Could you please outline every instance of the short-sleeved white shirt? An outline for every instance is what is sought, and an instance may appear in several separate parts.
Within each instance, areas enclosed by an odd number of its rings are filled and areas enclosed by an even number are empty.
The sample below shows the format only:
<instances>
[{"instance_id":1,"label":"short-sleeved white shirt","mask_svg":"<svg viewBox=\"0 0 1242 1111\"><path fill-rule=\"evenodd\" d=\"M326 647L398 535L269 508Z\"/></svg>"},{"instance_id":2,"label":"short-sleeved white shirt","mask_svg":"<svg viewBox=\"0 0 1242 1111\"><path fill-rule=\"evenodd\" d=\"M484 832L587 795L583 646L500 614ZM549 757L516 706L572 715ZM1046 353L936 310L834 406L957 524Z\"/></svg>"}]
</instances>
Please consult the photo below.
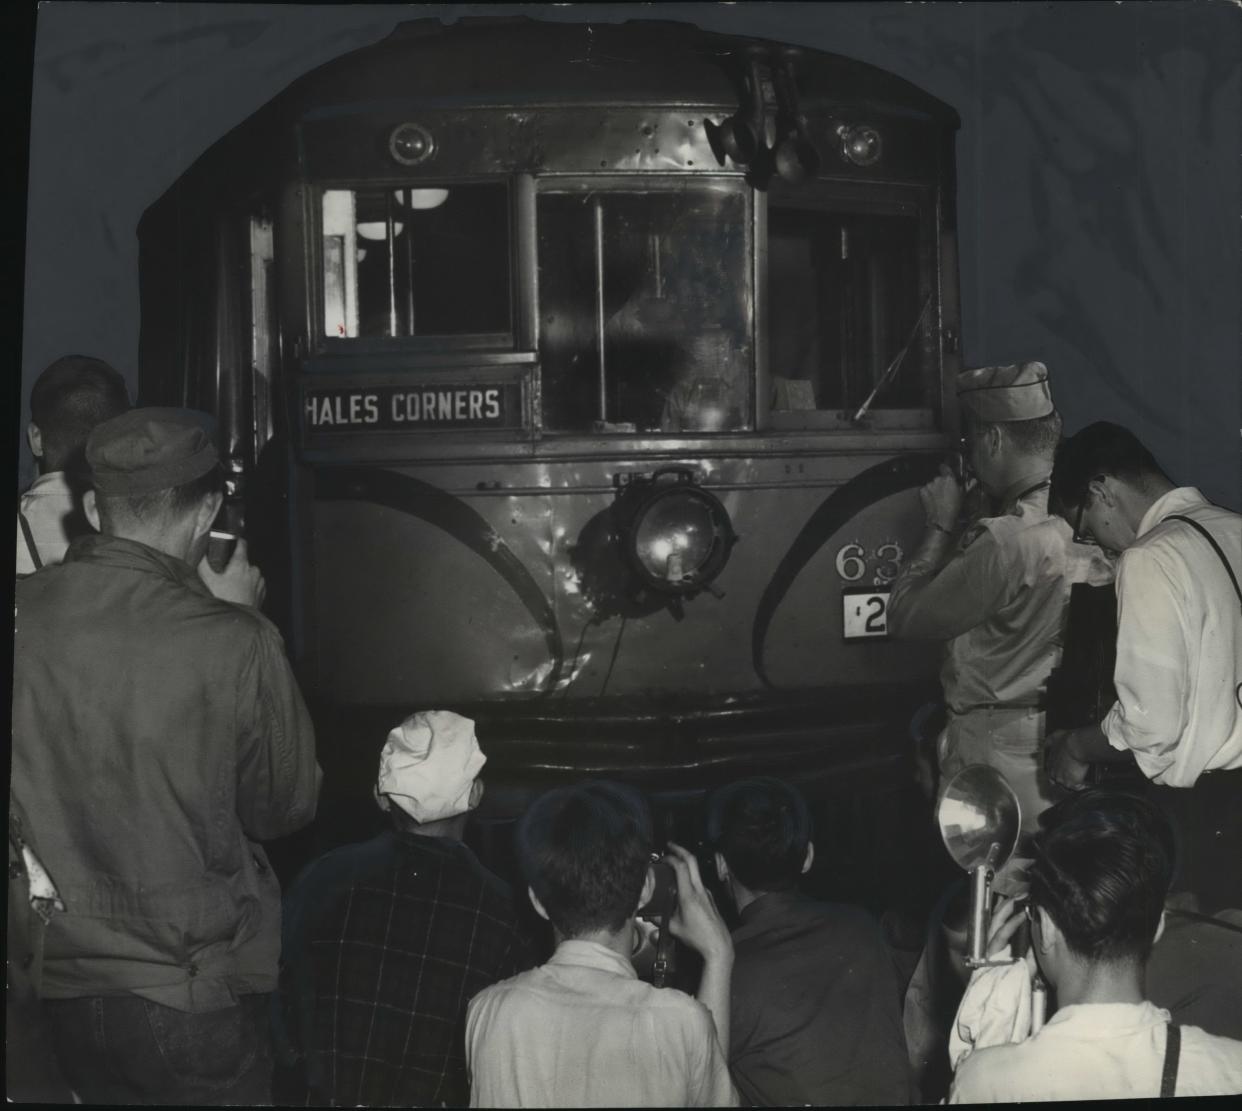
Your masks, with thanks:
<instances>
[{"instance_id":1,"label":"short-sleeved white shirt","mask_svg":"<svg viewBox=\"0 0 1242 1111\"><path fill-rule=\"evenodd\" d=\"M959 1063L948 1102L989 1104L999 1102L1153 1098L1160 1095L1169 1013L1149 1002L1137 1004L1112 1003L1071 1005L1059 1010L1036 1035L1016 1044L998 1045L973 1051ZM1206 1033L1197 1027L1183 1026L1175 1096L1200 1096L1242 1093L1242 1042Z\"/></svg>"},{"instance_id":2,"label":"short-sleeved white shirt","mask_svg":"<svg viewBox=\"0 0 1242 1111\"><path fill-rule=\"evenodd\" d=\"M709 1011L700 1002L673 988L658 988L639 980L629 961L599 943L579 940L561 941L549 963L489 987L472 998L467 1011L466 1048L472 1107L736 1106L737 1098Z\"/></svg>"}]
</instances>

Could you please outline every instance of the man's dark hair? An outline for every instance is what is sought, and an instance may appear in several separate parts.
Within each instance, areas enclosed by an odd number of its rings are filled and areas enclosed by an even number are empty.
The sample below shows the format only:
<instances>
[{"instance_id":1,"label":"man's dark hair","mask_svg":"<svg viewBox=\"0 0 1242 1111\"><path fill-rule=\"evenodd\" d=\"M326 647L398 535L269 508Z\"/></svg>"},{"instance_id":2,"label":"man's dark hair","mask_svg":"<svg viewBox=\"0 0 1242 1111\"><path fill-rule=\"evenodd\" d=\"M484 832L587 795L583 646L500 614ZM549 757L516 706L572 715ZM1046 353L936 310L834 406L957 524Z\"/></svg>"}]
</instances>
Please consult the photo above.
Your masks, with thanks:
<instances>
[{"instance_id":1,"label":"man's dark hair","mask_svg":"<svg viewBox=\"0 0 1242 1111\"><path fill-rule=\"evenodd\" d=\"M1159 808L1144 798L1116 791L1090 790L1073 795L1044 812L1040 819L1042 829L1032 838L1033 863L1028 872L1031 906L1044 908L1061 931L1070 950L1081 958L1098 962L1145 961L1149 955L1173 872L1176 851L1172 826Z\"/></svg>"},{"instance_id":2,"label":"man's dark hair","mask_svg":"<svg viewBox=\"0 0 1242 1111\"><path fill-rule=\"evenodd\" d=\"M644 798L632 788L609 781L587 781L577 785L553 789L539 797L524 814L516 829L517 851L523 875L559 933L570 938L601 929L619 930L637 907L652 852L653 834L650 813Z\"/></svg>"},{"instance_id":3,"label":"man's dark hair","mask_svg":"<svg viewBox=\"0 0 1242 1111\"><path fill-rule=\"evenodd\" d=\"M1101 421L1092 424L1062 442L1056 451L1049 498L1049 504L1053 511L1067 517L1085 502L1090 481L1100 476L1108 475L1141 487L1154 478L1172 482L1152 454L1131 431L1124 427L1110 422Z\"/></svg>"},{"instance_id":4,"label":"man's dark hair","mask_svg":"<svg viewBox=\"0 0 1242 1111\"><path fill-rule=\"evenodd\" d=\"M777 891L793 887L800 876L812 832L812 824L807 803L800 792L786 781L771 777L756 777L735 782L717 790L709 799L707 831L710 845L722 854L730 870L741 884L752 891Z\"/></svg>"},{"instance_id":5,"label":"man's dark hair","mask_svg":"<svg viewBox=\"0 0 1242 1111\"><path fill-rule=\"evenodd\" d=\"M1015 449L1028 454L1051 456L1059 442L1062 428L1062 418L1055 409L1045 416L1021 421L992 422L980 421L966 414L965 429L968 436L978 437L994 424L1002 429Z\"/></svg>"},{"instance_id":6,"label":"man's dark hair","mask_svg":"<svg viewBox=\"0 0 1242 1111\"><path fill-rule=\"evenodd\" d=\"M191 481L172 487L133 497L109 496L96 492L96 503L103 531L110 532L117 526L151 523L166 517L178 517L195 507L210 494L224 492L224 471L218 463L211 470Z\"/></svg>"},{"instance_id":7,"label":"man's dark hair","mask_svg":"<svg viewBox=\"0 0 1242 1111\"><path fill-rule=\"evenodd\" d=\"M79 355L69 355L56 360L41 373L33 386L30 399L31 420L40 430L44 455L44 466L49 470L64 470L81 467L86 440L97 425L128 410L130 406L126 385L121 374L103 360Z\"/></svg>"}]
</instances>

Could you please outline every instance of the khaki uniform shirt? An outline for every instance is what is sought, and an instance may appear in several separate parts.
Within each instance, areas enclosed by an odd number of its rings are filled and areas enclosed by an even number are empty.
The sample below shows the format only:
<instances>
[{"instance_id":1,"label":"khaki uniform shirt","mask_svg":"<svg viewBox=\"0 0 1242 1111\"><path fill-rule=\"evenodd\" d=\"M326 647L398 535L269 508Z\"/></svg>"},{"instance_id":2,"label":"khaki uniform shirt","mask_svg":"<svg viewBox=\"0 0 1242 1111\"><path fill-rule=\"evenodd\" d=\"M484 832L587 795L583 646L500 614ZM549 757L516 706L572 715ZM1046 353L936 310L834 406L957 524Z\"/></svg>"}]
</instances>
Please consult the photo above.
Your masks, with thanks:
<instances>
[{"instance_id":1,"label":"khaki uniform shirt","mask_svg":"<svg viewBox=\"0 0 1242 1111\"><path fill-rule=\"evenodd\" d=\"M942 773L945 780L966 764L980 762L997 767L1019 794L1025 830L1035 828L1035 818L1052 800L1038 768L1037 751L1043 732L1042 701L1049 675L1060 660L1070 588L1075 581L1107 586L1113 576L1112 564L1098 547L1074 544L1069 523L1048 513L1048 470L1025 477L1004 493L1000 514L982 518L965 530L947 561L940 562L939 547L927 542L904 566L893 586L887 617L890 636L947 640L941 678L950 720L940 747Z\"/></svg>"}]
</instances>

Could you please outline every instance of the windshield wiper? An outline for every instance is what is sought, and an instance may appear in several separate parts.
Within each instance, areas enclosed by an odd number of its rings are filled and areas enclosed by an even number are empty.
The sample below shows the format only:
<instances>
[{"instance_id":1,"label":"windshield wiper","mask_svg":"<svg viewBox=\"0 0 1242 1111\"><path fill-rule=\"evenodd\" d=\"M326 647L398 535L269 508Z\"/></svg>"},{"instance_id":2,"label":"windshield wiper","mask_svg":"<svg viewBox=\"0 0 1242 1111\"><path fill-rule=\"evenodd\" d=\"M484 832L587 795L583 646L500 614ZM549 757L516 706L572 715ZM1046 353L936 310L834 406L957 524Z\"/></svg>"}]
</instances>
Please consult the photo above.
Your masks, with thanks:
<instances>
[{"instance_id":1,"label":"windshield wiper","mask_svg":"<svg viewBox=\"0 0 1242 1111\"><path fill-rule=\"evenodd\" d=\"M858 422L864 417L878 395L895 377L911 345L917 336L932 301L932 294L929 292L907 341L895 356L866 399L850 419L854 422Z\"/></svg>"}]
</instances>

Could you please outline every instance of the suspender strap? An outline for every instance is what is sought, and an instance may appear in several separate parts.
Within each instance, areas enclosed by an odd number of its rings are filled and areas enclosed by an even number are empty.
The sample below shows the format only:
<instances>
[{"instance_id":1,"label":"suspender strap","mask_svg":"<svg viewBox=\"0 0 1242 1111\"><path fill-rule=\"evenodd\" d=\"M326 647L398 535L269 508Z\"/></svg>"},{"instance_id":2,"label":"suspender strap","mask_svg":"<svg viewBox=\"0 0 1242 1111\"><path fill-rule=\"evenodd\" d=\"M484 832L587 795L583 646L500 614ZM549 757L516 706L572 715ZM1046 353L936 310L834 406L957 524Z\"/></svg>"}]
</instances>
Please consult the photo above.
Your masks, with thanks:
<instances>
[{"instance_id":1,"label":"suspender strap","mask_svg":"<svg viewBox=\"0 0 1242 1111\"><path fill-rule=\"evenodd\" d=\"M1178 1025L1169 1022L1167 1029L1166 1047L1161 1082L1160 1098L1165 1099L1172 1098L1175 1093L1179 1062L1181 1041L1181 1031Z\"/></svg>"},{"instance_id":2,"label":"suspender strap","mask_svg":"<svg viewBox=\"0 0 1242 1111\"><path fill-rule=\"evenodd\" d=\"M19 509L18 519L31 560L36 570L43 566L28 520Z\"/></svg>"},{"instance_id":3,"label":"suspender strap","mask_svg":"<svg viewBox=\"0 0 1242 1111\"><path fill-rule=\"evenodd\" d=\"M1190 525L1198 531L1210 544L1226 569L1240 603L1242 603L1242 589L1239 585L1238 578L1224 553L1210 532L1200 523L1186 516L1173 514L1163 520L1177 520Z\"/></svg>"}]
</instances>

